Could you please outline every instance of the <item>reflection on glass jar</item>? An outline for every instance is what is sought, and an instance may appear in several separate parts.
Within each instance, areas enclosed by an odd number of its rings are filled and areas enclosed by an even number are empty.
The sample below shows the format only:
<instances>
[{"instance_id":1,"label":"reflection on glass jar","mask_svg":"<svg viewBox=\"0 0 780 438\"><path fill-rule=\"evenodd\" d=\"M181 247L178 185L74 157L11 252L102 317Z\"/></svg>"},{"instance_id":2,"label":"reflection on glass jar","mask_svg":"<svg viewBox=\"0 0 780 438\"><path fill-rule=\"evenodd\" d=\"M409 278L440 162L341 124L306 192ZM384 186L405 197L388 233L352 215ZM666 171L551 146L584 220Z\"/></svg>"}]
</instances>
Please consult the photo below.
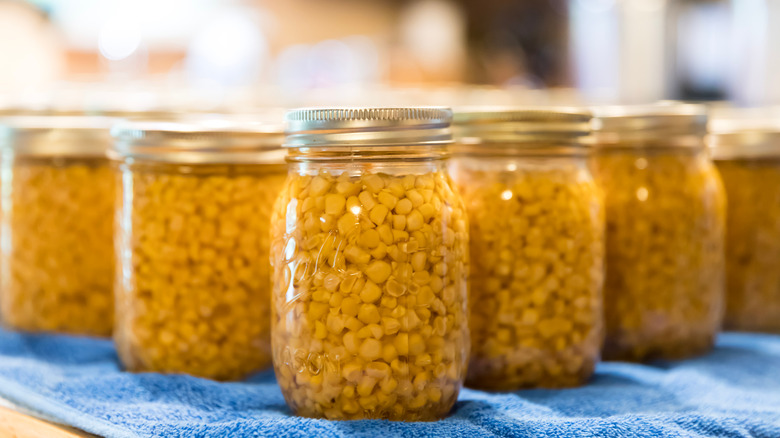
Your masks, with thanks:
<instances>
[{"instance_id":1,"label":"reflection on glass jar","mask_svg":"<svg viewBox=\"0 0 780 438\"><path fill-rule=\"evenodd\" d=\"M468 225L460 196L454 191L443 158L444 147L450 140L450 111L445 109L393 109L333 110L299 110L287 115L292 127L289 138L291 169L272 221L272 260L274 267L273 318L273 350L276 375L288 405L300 416L336 419L432 420L445 416L456 401L463 380L469 345L466 305L468 257ZM357 133L346 142L342 133L352 129ZM416 132L404 128L416 126Z\"/></svg>"},{"instance_id":2,"label":"reflection on glass jar","mask_svg":"<svg viewBox=\"0 0 780 438\"><path fill-rule=\"evenodd\" d=\"M281 162L281 135L250 126L237 125L216 130L203 125L167 124L137 122L116 129L121 187L117 234L119 275L116 288L117 324L115 338L119 355L127 370L181 373L221 380L238 379L270 365L270 314L269 231L271 208L286 176L286 168Z\"/></svg>"},{"instance_id":3,"label":"reflection on glass jar","mask_svg":"<svg viewBox=\"0 0 780 438\"><path fill-rule=\"evenodd\" d=\"M3 217L2 290L0 294L0 317L3 323L12 328L29 331L46 331L103 336L110 336L113 325L113 246L114 178L106 152L110 143L109 120L86 117L39 116L10 118L3 121L9 133L8 142L3 146L2 193Z\"/></svg>"},{"instance_id":4,"label":"reflection on glass jar","mask_svg":"<svg viewBox=\"0 0 780 438\"><path fill-rule=\"evenodd\" d=\"M605 301L607 336L604 353L606 358L624 360L677 359L704 353L711 348L722 321L724 293L724 276L725 196L719 176L701 141L707 118L698 106L677 106L621 109L603 114L598 143L599 149L594 161L594 173L605 194L607 229L607 271L605 287Z\"/></svg>"},{"instance_id":5,"label":"reflection on glass jar","mask_svg":"<svg viewBox=\"0 0 780 438\"><path fill-rule=\"evenodd\" d=\"M600 195L586 165L587 149L581 142L588 135L590 115L586 112L555 110L490 110L456 114L456 131L461 139L455 148L453 176L464 198L470 221L470 248L471 254L470 297L472 348L467 385L496 390L509 390L527 387L563 387L580 385L590 377L599 358L602 340L603 214Z\"/></svg>"}]
</instances>

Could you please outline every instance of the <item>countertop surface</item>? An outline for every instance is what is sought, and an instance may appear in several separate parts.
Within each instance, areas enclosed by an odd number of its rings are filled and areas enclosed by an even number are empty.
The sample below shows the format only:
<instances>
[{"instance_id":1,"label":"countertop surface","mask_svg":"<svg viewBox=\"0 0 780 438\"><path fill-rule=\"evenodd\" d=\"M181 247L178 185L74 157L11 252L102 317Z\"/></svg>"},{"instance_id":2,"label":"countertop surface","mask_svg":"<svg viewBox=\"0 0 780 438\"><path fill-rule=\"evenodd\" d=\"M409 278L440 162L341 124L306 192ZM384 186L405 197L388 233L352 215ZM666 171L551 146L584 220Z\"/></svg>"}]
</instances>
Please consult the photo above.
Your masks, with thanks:
<instances>
[{"instance_id":1,"label":"countertop surface","mask_svg":"<svg viewBox=\"0 0 780 438\"><path fill-rule=\"evenodd\" d=\"M94 437L94 435L59 424L41 419L37 417L26 409L0 397L0 437L7 438L77 438Z\"/></svg>"}]
</instances>

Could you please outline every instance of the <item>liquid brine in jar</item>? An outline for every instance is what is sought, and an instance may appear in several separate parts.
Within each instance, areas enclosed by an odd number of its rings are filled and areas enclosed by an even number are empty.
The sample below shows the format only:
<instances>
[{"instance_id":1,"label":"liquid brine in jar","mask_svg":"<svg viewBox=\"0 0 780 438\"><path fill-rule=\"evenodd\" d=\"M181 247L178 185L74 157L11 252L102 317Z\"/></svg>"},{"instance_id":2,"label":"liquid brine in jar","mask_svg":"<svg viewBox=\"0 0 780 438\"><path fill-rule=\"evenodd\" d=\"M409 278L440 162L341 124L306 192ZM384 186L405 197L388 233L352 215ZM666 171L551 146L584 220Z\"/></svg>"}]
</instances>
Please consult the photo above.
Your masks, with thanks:
<instances>
[{"instance_id":1,"label":"liquid brine in jar","mask_svg":"<svg viewBox=\"0 0 780 438\"><path fill-rule=\"evenodd\" d=\"M287 116L289 174L272 219L273 305L273 351L276 374L285 399L297 415L333 419L435 420L447 414L456 400L464 378L469 348L467 312L468 226L463 204L448 175L445 155L447 144L451 142L451 111L440 108L369 108L361 109L319 109L291 111Z\"/></svg>"},{"instance_id":2,"label":"liquid brine in jar","mask_svg":"<svg viewBox=\"0 0 780 438\"><path fill-rule=\"evenodd\" d=\"M97 117L41 115L10 117L0 120L0 130L7 133L2 149L2 255L0 259L0 319L4 325L14 329L36 332L42 331L99 336L110 336L113 326L113 237L115 182L107 151L111 143L109 131L111 120Z\"/></svg>"},{"instance_id":3,"label":"liquid brine in jar","mask_svg":"<svg viewBox=\"0 0 780 438\"><path fill-rule=\"evenodd\" d=\"M588 111L566 108L474 108L456 113L453 176L464 198L470 220L471 275L470 298L472 346L467 385L494 390L513 390L523 388L577 386L587 381L599 360L603 337L602 289L604 262L603 208L601 197L587 166L589 150L585 142L590 132L590 115Z\"/></svg>"},{"instance_id":4,"label":"liquid brine in jar","mask_svg":"<svg viewBox=\"0 0 780 438\"><path fill-rule=\"evenodd\" d=\"M235 380L271 365L269 235L271 208L287 174L283 159L281 125L205 118L167 122L135 121L114 128L116 140L114 156L118 163L118 177L121 189L116 237L118 274L116 285L116 347L126 370L186 374L219 380Z\"/></svg>"}]
</instances>

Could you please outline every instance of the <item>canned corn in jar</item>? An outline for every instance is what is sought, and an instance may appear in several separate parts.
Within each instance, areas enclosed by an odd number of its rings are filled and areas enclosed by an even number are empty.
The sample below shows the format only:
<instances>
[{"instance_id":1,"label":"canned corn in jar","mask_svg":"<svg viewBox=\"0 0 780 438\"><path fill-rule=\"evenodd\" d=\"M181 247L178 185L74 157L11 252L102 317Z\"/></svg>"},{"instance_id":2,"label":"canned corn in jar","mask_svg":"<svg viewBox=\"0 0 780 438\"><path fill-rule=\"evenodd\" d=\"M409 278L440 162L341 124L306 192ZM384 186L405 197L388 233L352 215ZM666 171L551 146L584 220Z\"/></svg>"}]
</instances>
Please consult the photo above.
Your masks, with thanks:
<instances>
[{"instance_id":1,"label":"canned corn in jar","mask_svg":"<svg viewBox=\"0 0 780 438\"><path fill-rule=\"evenodd\" d=\"M452 175L463 196L470 219L470 298L472 350L466 385L495 390L511 390L530 387L563 387L580 385L590 377L599 358L602 340L602 297L604 237L601 198L587 166L587 148L583 142L590 132L590 115L586 110L551 109L490 109L455 112L456 147Z\"/></svg>"},{"instance_id":2,"label":"canned corn in jar","mask_svg":"<svg viewBox=\"0 0 780 438\"><path fill-rule=\"evenodd\" d=\"M110 336L113 325L113 222L115 182L106 152L110 144L110 121L104 118L53 116L19 116L0 119L0 130L6 131L7 137L2 147L2 254L0 258L0 318L7 327L28 331L42 331L103 336Z\"/></svg>"},{"instance_id":3,"label":"canned corn in jar","mask_svg":"<svg viewBox=\"0 0 780 438\"><path fill-rule=\"evenodd\" d=\"M733 114L733 118L724 118L713 120L709 140L714 159L722 177L728 198L728 208L726 234L726 303L725 328L735 330L780 333L780 125L777 121L758 118L738 118L749 116Z\"/></svg>"},{"instance_id":4,"label":"canned corn in jar","mask_svg":"<svg viewBox=\"0 0 780 438\"><path fill-rule=\"evenodd\" d=\"M119 356L127 370L188 374L219 380L238 379L270 365L270 323L269 220L272 206L286 175L283 159L281 126L201 120L194 122L129 122L114 129L116 144L113 154L118 163L121 188L116 236L118 264L116 287L116 324L115 339Z\"/></svg>"},{"instance_id":5,"label":"canned corn in jar","mask_svg":"<svg viewBox=\"0 0 780 438\"><path fill-rule=\"evenodd\" d=\"M289 174L272 219L272 257L274 276L272 337L275 371L285 399L297 415L333 419L435 420L447 414L456 401L465 373L469 347L467 308L468 226L462 200L452 186L444 157L451 138L451 110L439 108L369 108L361 109L304 109L287 113Z\"/></svg>"},{"instance_id":6,"label":"canned corn in jar","mask_svg":"<svg viewBox=\"0 0 780 438\"><path fill-rule=\"evenodd\" d=\"M637 361L684 358L706 352L711 348L722 321L724 294L724 274L725 198L722 184L703 142L707 118L703 106L678 104L643 107L618 107L602 109L597 117L595 130L597 147L594 163L594 173L605 194L607 232L605 299L606 331L604 358Z\"/></svg>"}]
</instances>

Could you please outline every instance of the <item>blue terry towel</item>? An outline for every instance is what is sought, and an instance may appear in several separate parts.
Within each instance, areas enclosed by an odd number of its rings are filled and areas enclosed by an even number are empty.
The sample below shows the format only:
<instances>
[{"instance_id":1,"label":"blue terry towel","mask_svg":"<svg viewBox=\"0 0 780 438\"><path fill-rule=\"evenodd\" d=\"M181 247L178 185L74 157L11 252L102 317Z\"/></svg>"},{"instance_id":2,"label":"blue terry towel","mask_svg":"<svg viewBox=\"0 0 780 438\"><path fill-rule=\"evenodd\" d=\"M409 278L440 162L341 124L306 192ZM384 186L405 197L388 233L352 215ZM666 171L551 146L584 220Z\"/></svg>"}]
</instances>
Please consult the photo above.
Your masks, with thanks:
<instances>
[{"instance_id":1,"label":"blue terry towel","mask_svg":"<svg viewBox=\"0 0 780 438\"><path fill-rule=\"evenodd\" d=\"M0 330L0 396L51 419L97 434L112 437L162 436L166 437L347 436L381 437L390 436L422 437L533 436L576 437L727 436L780 437L780 336L725 334L720 337L717 349L707 356L687 361L660 363L649 366L620 363L602 363L589 386L566 390L531 390L500 394L464 389L453 412L447 419L433 423L397 423L382 421L334 422L293 417L285 404L272 372L264 372L243 383L219 383L191 377L120 373L114 349L110 341L51 335L24 335Z\"/></svg>"}]
</instances>

